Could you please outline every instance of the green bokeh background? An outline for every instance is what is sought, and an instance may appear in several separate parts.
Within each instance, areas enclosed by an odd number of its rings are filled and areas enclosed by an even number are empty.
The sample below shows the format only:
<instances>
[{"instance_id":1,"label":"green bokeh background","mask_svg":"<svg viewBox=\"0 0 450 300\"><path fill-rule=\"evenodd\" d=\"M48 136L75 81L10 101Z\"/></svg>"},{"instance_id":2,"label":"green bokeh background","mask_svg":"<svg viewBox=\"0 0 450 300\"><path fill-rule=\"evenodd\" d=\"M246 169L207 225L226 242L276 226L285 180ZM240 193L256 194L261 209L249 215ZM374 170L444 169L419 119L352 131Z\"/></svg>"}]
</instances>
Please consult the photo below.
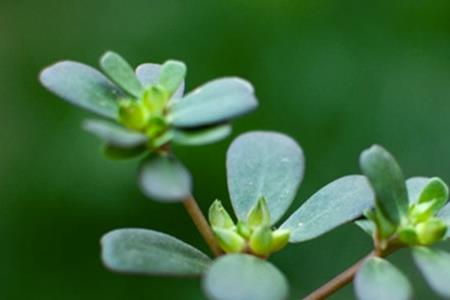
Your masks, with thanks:
<instances>
[{"instance_id":1,"label":"green bokeh background","mask_svg":"<svg viewBox=\"0 0 450 300\"><path fill-rule=\"evenodd\" d=\"M61 59L71 59L94 65L105 50L112 49L121 53L134 65L144 62L161 62L172 57L185 61L189 68L187 87L191 89L208 80L225 75L238 75L253 82L261 104L258 111L235 122L233 137L244 131L258 129L282 131L294 137L303 146L307 163L305 178L291 212L317 189L335 178L358 172L358 154L372 143L381 143L397 156L407 175L435 175L450 181L450 2L444 0L376 1L328 0L280 1L213 1L151 0L123 1L0 0L0 86L1 96L0 123L0 299L203 299L199 281L162 278L130 277L106 272L99 260L99 237L113 228L140 227L156 229L172 234L207 251L181 205L166 205L150 201L139 192L135 181L137 162L113 162L100 156L98 140L79 129L81 121L89 115L56 98L41 87L36 79L42 67ZM291 299L299 299L370 250L370 239L352 225L347 225L315 240L291 246L271 260L287 275L291 284ZM216 197L228 202L225 178L224 157L231 138L212 146L177 148L176 152L191 170L195 180L195 193L204 211ZM406 251L392 257L414 282L418 300L435 298L412 265L411 259ZM353 299L352 290L349 286L331 299Z\"/></svg>"}]
</instances>

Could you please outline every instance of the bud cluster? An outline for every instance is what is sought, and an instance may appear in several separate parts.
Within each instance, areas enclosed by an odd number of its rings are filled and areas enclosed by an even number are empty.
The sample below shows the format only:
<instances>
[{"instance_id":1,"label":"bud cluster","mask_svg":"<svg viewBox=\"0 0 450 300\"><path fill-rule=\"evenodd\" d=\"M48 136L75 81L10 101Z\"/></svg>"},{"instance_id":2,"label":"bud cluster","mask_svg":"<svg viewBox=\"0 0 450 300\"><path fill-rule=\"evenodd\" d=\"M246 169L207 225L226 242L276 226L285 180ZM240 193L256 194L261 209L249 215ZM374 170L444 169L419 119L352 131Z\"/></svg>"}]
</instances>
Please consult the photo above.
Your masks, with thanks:
<instances>
[{"instance_id":1,"label":"bud cluster","mask_svg":"<svg viewBox=\"0 0 450 300\"><path fill-rule=\"evenodd\" d=\"M209 210L209 220L218 242L222 249L227 253L239 253L243 252L262 257L267 257L272 253L280 250L286 246L289 240L290 234L290 230L280 229L271 229L270 214L265 198L261 197L250 211L246 220L239 220L236 224L232 219L219 200L214 201Z\"/></svg>"},{"instance_id":2,"label":"bud cluster","mask_svg":"<svg viewBox=\"0 0 450 300\"><path fill-rule=\"evenodd\" d=\"M149 148L157 148L167 142L170 138L166 136L168 133L168 123L166 119L166 109L167 103L171 96L171 94L162 85L150 85L145 91L140 99L128 99L120 101L119 108L119 122L130 129L142 132L149 137Z\"/></svg>"},{"instance_id":3,"label":"bud cluster","mask_svg":"<svg viewBox=\"0 0 450 300\"><path fill-rule=\"evenodd\" d=\"M443 239L447 231L447 224L439 218L436 215L444 205L448 197L448 189L444 182L438 178L432 178L427 185L422 191L417 202L411 204L409 208L407 220L398 228L398 236L401 241L408 245L431 245Z\"/></svg>"}]
</instances>

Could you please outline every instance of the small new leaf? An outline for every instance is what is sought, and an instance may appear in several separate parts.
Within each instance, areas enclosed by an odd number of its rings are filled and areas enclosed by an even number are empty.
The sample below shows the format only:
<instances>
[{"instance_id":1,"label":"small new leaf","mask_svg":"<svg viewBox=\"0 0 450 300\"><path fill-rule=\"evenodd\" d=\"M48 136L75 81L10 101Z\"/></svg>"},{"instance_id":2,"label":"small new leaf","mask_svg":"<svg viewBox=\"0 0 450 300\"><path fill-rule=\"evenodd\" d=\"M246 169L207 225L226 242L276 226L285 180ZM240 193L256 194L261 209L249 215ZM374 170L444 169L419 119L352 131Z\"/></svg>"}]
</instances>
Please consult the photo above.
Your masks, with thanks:
<instances>
[{"instance_id":1,"label":"small new leaf","mask_svg":"<svg viewBox=\"0 0 450 300\"><path fill-rule=\"evenodd\" d=\"M286 246L288 244L290 236L290 230L284 229L277 229L279 230L275 230L272 234L272 241L271 252L276 252L280 250Z\"/></svg>"},{"instance_id":2,"label":"small new leaf","mask_svg":"<svg viewBox=\"0 0 450 300\"><path fill-rule=\"evenodd\" d=\"M248 215L247 222L247 224L251 227L267 226L270 225L270 214L265 197L261 196L255 205L250 211Z\"/></svg>"},{"instance_id":3,"label":"small new leaf","mask_svg":"<svg viewBox=\"0 0 450 300\"><path fill-rule=\"evenodd\" d=\"M232 219L219 200L215 200L211 206L210 206L208 215L211 226L218 228L229 229L236 227Z\"/></svg>"},{"instance_id":4,"label":"small new leaf","mask_svg":"<svg viewBox=\"0 0 450 300\"><path fill-rule=\"evenodd\" d=\"M265 256L269 255L271 253L272 247L272 241L273 241L271 229L267 226L261 226L263 227L258 227L253 233L250 239L250 247L253 253L258 255Z\"/></svg>"},{"instance_id":5,"label":"small new leaf","mask_svg":"<svg viewBox=\"0 0 450 300\"><path fill-rule=\"evenodd\" d=\"M173 60L169 60L162 65L159 78L159 82L169 93L171 96L178 89L183 82L187 71L186 65L182 62Z\"/></svg>"},{"instance_id":6,"label":"small new leaf","mask_svg":"<svg viewBox=\"0 0 450 300\"><path fill-rule=\"evenodd\" d=\"M238 253L243 251L245 247L246 243L246 241L237 233L234 230L230 229L224 229L213 227L213 231L221 248L227 253Z\"/></svg>"}]
</instances>

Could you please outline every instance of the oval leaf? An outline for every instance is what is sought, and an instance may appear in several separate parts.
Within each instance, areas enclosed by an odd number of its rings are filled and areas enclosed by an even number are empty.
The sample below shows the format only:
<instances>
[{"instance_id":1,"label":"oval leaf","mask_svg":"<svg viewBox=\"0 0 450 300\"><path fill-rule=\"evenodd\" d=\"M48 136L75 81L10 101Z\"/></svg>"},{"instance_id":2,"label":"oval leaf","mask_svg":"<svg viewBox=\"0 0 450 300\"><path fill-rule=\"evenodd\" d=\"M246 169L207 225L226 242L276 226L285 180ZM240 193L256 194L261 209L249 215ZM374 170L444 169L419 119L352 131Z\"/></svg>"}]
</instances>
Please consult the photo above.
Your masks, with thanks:
<instances>
[{"instance_id":1,"label":"oval leaf","mask_svg":"<svg viewBox=\"0 0 450 300\"><path fill-rule=\"evenodd\" d=\"M421 192L419 196L418 203L424 203L430 201L434 201L433 209L433 213L436 213L438 211L444 206L448 199L448 186L439 178L435 177L429 179L426 184L426 185Z\"/></svg>"},{"instance_id":2,"label":"oval leaf","mask_svg":"<svg viewBox=\"0 0 450 300\"><path fill-rule=\"evenodd\" d=\"M144 229L118 229L110 232L104 235L101 240L102 252L101 254L103 263L108 269L118 272L149 275L168 276L195 276L200 275L211 262L207 256L198 250L182 241L163 233Z\"/></svg>"},{"instance_id":3,"label":"oval leaf","mask_svg":"<svg viewBox=\"0 0 450 300\"><path fill-rule=\"evenodd\" d=\"M142 95L143 89L132 68L125 59L118 54L114 52L108 51L101 57L100 61L100 65L102 69L109 77L113 81L131 96L138 98Z\"/></svg>"},{"instance_id":4,"label":"oval leaf","mask_svg":"<svg viewBox=\"0 0 450 300\"><path fill-rule=\"evenodd\" d=\"M108 144L116 147L125 148L133 148L145 144L148 138L145 135L138 132L134 132L116 124L107 121L99 120L86 120L83 124L83 128L88 131L95 135L104 141Z\"/></svg>"},{"instance_id":5,"label":"oval leaf","mask_svg":"<svg viewBox=\"0 0 450 300\"><path fill-rule=\"evenodd\" d=\"M304 165L304 159L302 150L294 140L285 135L273 132L252 132L241 135L233 141L227 153L227 179L230 196L235 213L240 220L246 221L249 212L262 195L266 198L271 217L271 224L276 223L285 212L295 197L298 188L303 177Z\"/></svg>"},{"instance_id":6,"label":"oval leaf","mask_svg":"<svg viewBox=\"0 0 450 300\"><path fill-rule=\"evenodd\" d=\"M178 127L195 127L209 125L226 121L249 112L257 107L257 101L254 94L253 88L249 82L238 78L222 78L207 83L188 94L181 101L177 101L172 104L170 117L173 124Z\"/></svg>"},{"instance_id":7,"label":"oval leaf","mask_svg":"<svg viewBox=\"0 0 450 300\"><path fill-rule=\"evenodd\" d=\"M422 247L417 247L413 249L413 256L416 263L418 267L421 271L425 279L433 290L441 296L446 298L450 298L450 253L445 252L441 250L434 249Z\"/></svg>"},{"instance_id":8,"label":"oval leaf","mask_svg":"<svg viewBox=\"0 0 450 300\"><path fill-rule=\"evenodd\" d=\"M350 175L338 179L330 183L321 189L308 199L297 211L293 213L281 227L283 229L287 229L291 230L290 242L299 242L311 239L321 235L336 227L353 220L362 215L364 211L370 208L374 205L374 196L370 186L365 177L360 175Z\"/></svg>"},{"instance_id":9,"label":"oval leaf","mask_svg":"<svg viewBox=\"0 0 450 300\"><path fill-rule=\"evenodd\" d=\"M40 81L46 88L57 95L73 104L81 107L85 109L109 118L116 119L118 111L118 104L117 100L123 96L123 92L116 87L113 83L97 70L89 66L80 63L69 61L63 61L50 66L43 70L40 75Z\"/></svg>"},{"instance_id":10,"label":"oval leaf","mask_svg":"<svg viewBox=\"0 0 450 300\"><path fill-rule=\"evenodd\" d=\"M282 273L270 263L253 256L242 254L225 255L216 260L207 271L202 282L203 289L208 298L212 300L248 300L252 299L265 300L281 300L287 298L289 289L287 281Z\"/></svg>"},{"instance_id":11,"label":"oval leaf","mask_svg":"<svg viewBox=\"0 0 450 300\"><path fill-rule=\"evenodd\" d=\"M165 202L179 202L183 201L190 196L192 184L191 177L189 171L175 158L171 156L153 156L143 162L140 172L139 181L142 192L147 196L155 200Z\"/></svg>"},{"instance_id":12,"label":"oval leaf","mask_svg":"<svg viewBox=\"0 0 450 300\"><path fill-rule=\"evenodd\" d=\"M374 300L387 299L404 300L411 299L412 293L412 288L407 278L397 268L387 261L380 258L369 258L363 265L357 273L355 278L354 285L356 295L359 300Z\"/></svg>"},{"instance_id":13,"label":"oval leaf","mask_svg":"<svg viewBox=\"0 0 450 300\"><path fill-rule=\"evenodd\" d=\"M144 87L149 87L147 86L158 84L161 70L161 65L157 64L147 63L139 65L136 69L136 75L138 79ZM183 96L185 84L184 80L172 97L172 100L180 98Z\"/></svg>"},{"instance_id":14,"label":"oval leaf","mask_svg":"<svg viewBox=\"0 0 450 300\"><path fill-rule=\"evenodd\" d=\"M385 217L394 224L399 224L402 217L406 217L408 210L408 197L405 182L402 171L393 156L382 147L378 145L375 145L361 153L360 160L360 166L362 171L368 178L375 192L376 196L377 205Z\"/></svg>"},{"instance_id":15,"label":"oval leaf","mask_svg":"<svg viewBox=\"0 0 450 300\"><path fill-rule=\"evenodd\" d=\"M420 194L426 185L429 179L430 178L424 177L411 177L413 178L409 178L406 182L406 185L407 189L409 202L410 204L415 203L418 201Z\"/></svg>"},{"instance_id":16,"label":"oval leaf","mask_svg":"<svg viewBox=\"0 0 450 300\"><path fill-rule=\"evenodd\" d=\"M180 86L184 81L187 69L185 63L178 61L170 60L166 62L161 66L159 79L159 83L172 95Z\"/></svg>"},{"instance_id":17,"label":"oval leaf","mask_svg":"<svg viewBox=\"0 0 450 300\"><path fill-rule=\"evenodd\" d=\"M192 130L188 131L184 130L173 130L173 136L172 141L178 144L185 145L192 145L190 146L198 145L202 145L216 142L225 138L231 134L232 129L229 124L225 124L209 128L197 130Z\"/></svg>"}]
</instances>

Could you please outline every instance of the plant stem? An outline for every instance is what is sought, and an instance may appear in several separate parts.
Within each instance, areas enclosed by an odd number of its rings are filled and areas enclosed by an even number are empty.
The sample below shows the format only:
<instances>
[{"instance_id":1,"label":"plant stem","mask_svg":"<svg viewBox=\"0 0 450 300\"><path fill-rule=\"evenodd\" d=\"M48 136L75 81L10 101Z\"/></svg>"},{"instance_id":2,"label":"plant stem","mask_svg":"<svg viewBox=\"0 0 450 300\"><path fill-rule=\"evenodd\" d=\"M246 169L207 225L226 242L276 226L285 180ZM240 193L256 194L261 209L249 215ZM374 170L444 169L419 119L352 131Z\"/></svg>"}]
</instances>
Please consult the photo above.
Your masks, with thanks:
<instances>
[{"instance_id":1,"label":"plant stem","mask_svg":"<svg viewBox=\"0 0 450 300\"><path fill-rule=\"evenodd\" d=\"M190 196L184 200L183 204L186 210L200 233L212 252L215 256L219 256L223 254L211 229L204 215L198 205L194 197Z\"/></svg>"},{"instance_id":2,"label":"plant stem","mask_svg":"<svg viewBox=\"0 0 450 300\"><path fill-rule=\"evenodd\" d=\"M305 297L303 300L320 300L325 299L343 287L348 284L353 280L355 275L364 262L368 259L372 257L385 257L389 255L395 251L403 247L404 245L400 243L394 238L388 241L388 245L384 250L380 246L380 242L377 234L374 239L374 243L375 249L346 270L332 279L322 286Z\"/></svg>"},{"instance_id":3,"label":"plant stem","mask_svg":"<svg viewBox=\"0 0 450 300\"><path fill-rule=\"evenodd\" d=\"M356 273L359 269L361 265L365 262L366 259L376 256L376 252L373 251L357 262L346 270L329 281L318 289L306 296L303 300L318 300L325 299L332 294L352 281Z\"/></svg>"}]
</instances>

